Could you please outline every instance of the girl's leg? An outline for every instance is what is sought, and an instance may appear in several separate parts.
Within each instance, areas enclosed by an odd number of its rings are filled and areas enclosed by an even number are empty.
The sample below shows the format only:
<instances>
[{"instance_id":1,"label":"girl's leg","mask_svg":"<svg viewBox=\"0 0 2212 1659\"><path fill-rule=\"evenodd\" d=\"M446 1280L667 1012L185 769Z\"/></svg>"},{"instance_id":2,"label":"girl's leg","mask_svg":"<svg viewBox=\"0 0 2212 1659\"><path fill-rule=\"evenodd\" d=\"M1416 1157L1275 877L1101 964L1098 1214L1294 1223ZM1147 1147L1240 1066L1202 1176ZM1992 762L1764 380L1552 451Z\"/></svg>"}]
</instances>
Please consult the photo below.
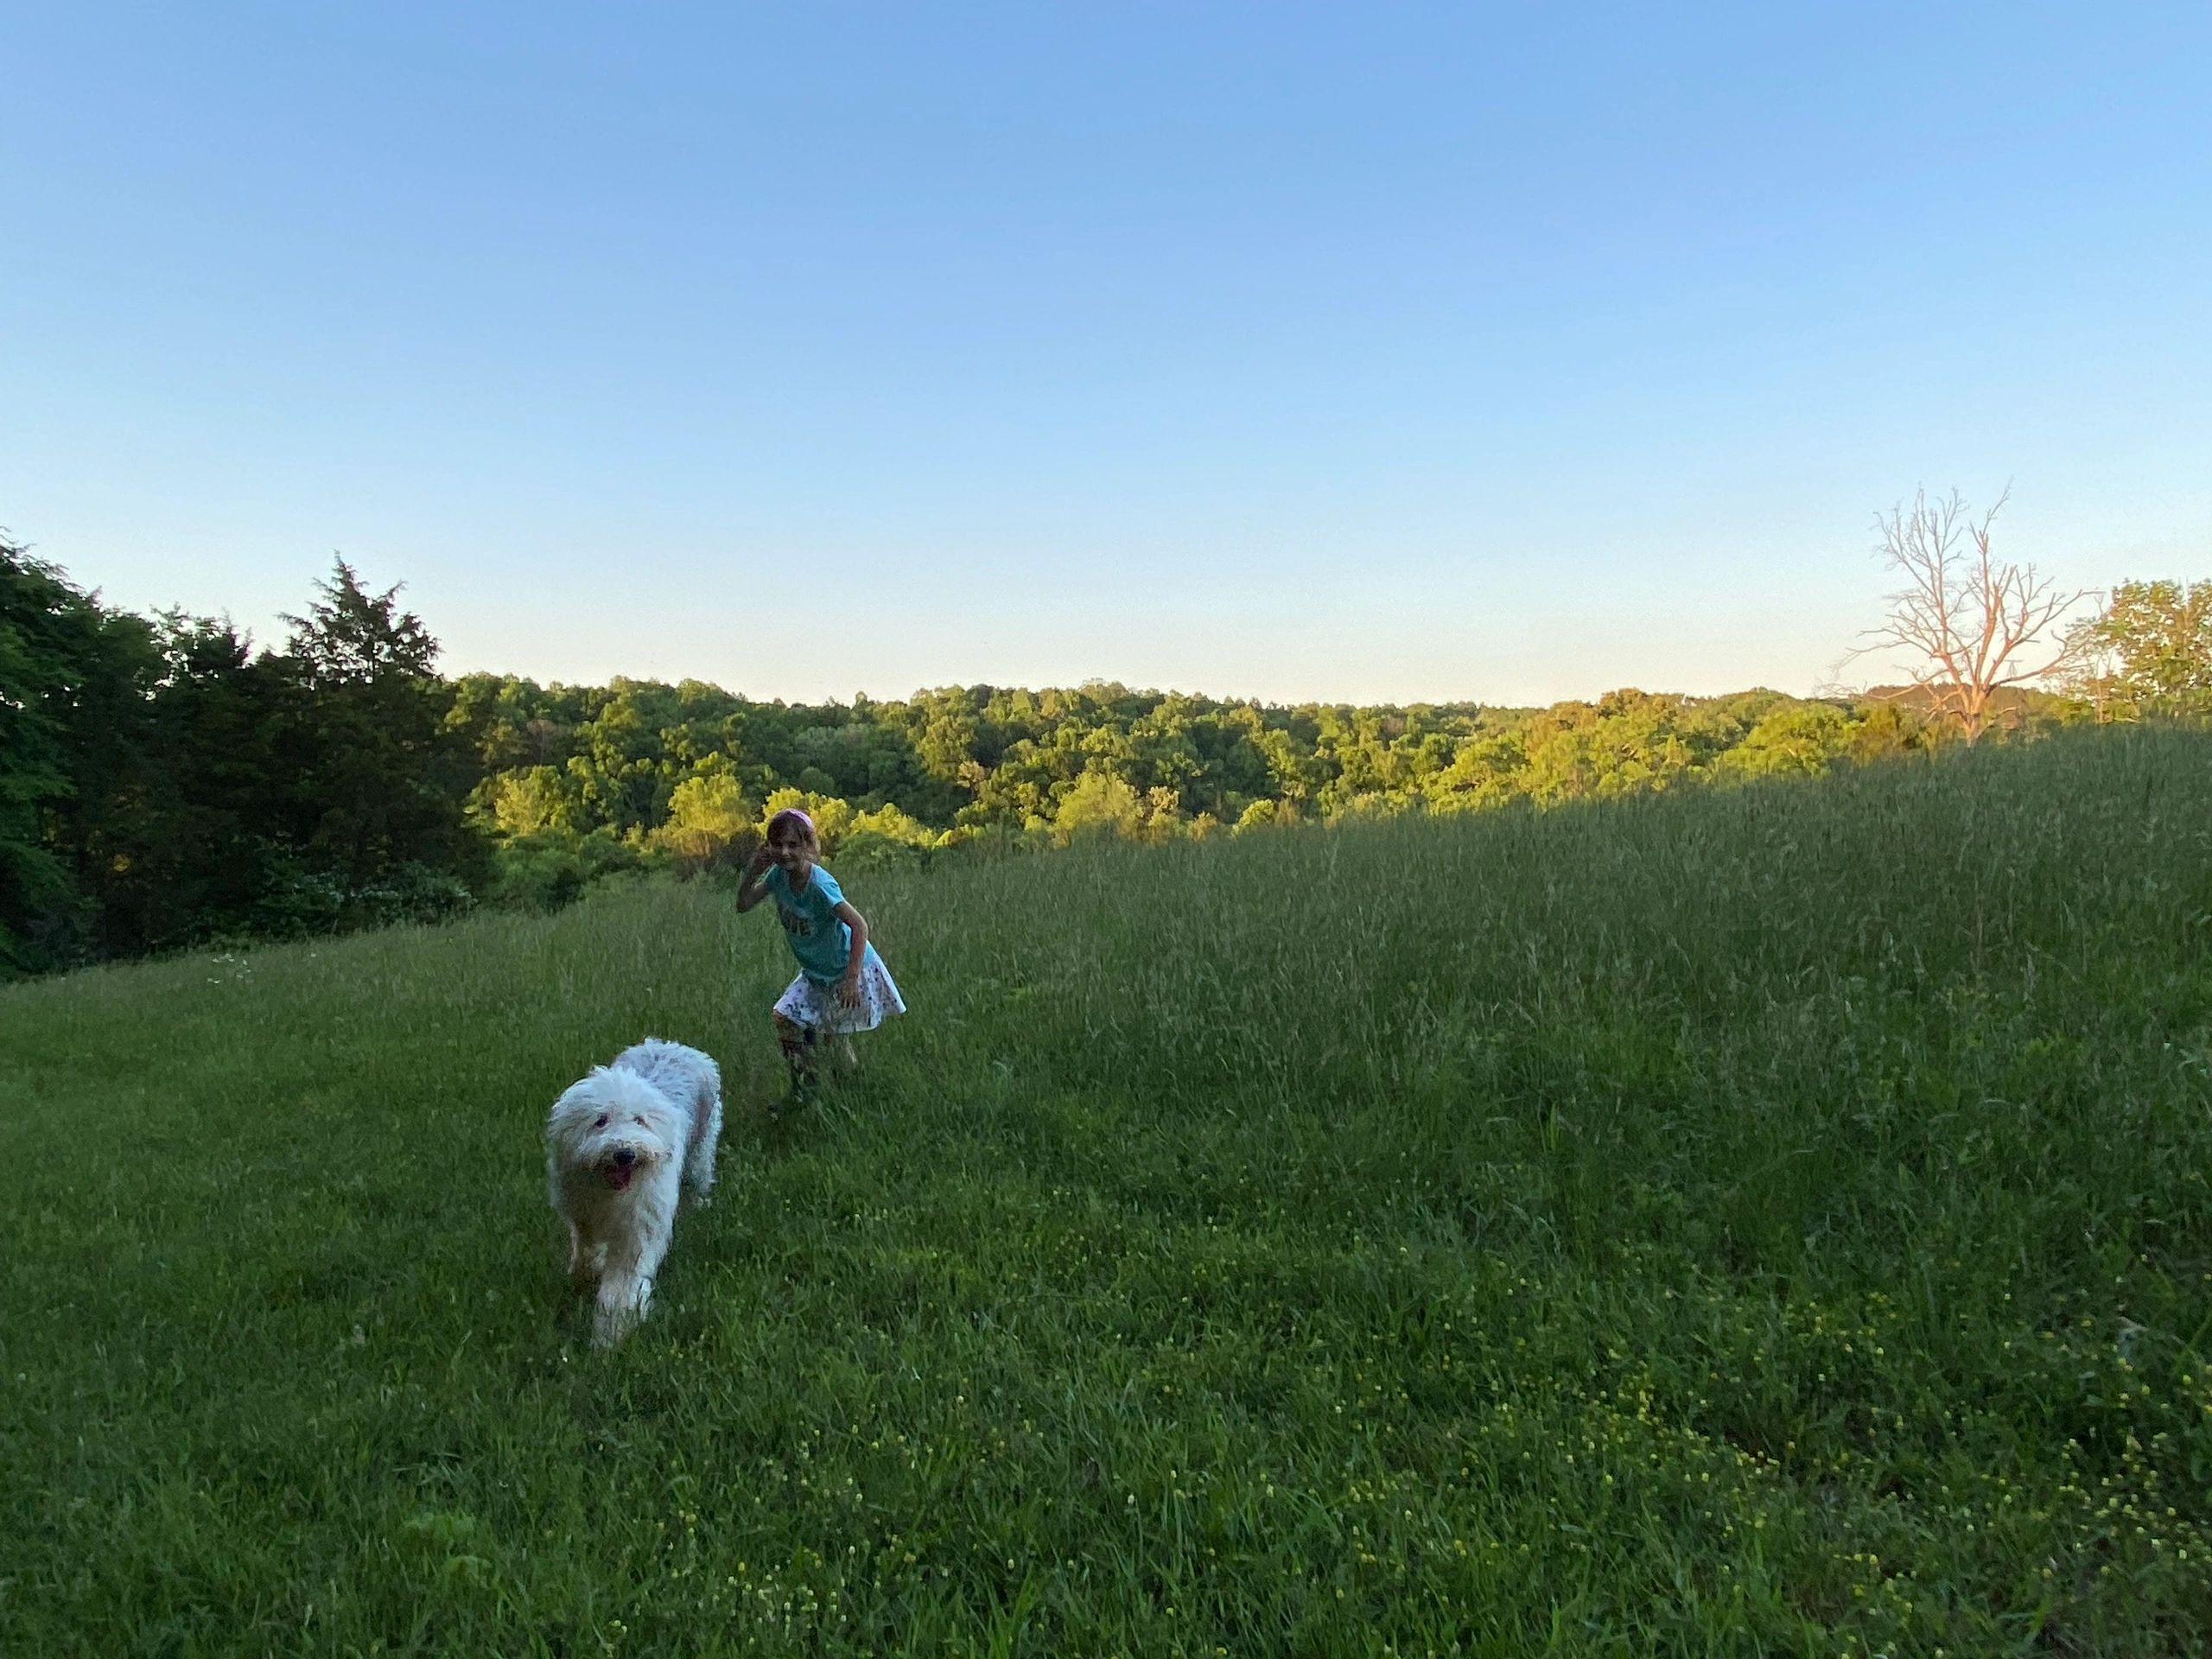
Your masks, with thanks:
<instances>
[{"instance_id":1,"label":"girl's leg","mask_svg":"<svg viewBox=\"0 0 2212 1659\"><path fill-rule=\"evenodd\" d=\"M815 1078L817 1034L811 1027L802 1026L779 1013L772 1015L779 1041L790 1074L792 1095L802 1094Z\"/></svg>"}]
</instances>

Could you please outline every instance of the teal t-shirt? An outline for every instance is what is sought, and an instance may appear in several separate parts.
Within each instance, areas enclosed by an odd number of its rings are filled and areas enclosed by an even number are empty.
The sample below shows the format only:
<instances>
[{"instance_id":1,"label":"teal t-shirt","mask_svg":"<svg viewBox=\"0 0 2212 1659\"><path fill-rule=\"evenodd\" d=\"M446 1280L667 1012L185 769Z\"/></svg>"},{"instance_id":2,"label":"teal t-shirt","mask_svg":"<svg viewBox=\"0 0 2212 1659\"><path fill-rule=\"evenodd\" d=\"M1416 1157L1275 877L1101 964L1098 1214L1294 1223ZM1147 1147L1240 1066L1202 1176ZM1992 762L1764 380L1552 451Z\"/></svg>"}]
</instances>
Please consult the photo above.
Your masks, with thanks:
<instances>
[{"instance_id":1,"label":"teal t-shirt","mask_svg":"<svg viewBox=\"0 0 2212 1659\"><path fill-rule=\"evenodd\" d=\"M826 869L816 863L804 890L794 895L784 868L772 866L763 880L764 889L774 900L787 940L805 976L818 983L833 983L842 976L850 957L851 928L835 913L842 899L842 888Z\"/></svg>"}]
</instances>

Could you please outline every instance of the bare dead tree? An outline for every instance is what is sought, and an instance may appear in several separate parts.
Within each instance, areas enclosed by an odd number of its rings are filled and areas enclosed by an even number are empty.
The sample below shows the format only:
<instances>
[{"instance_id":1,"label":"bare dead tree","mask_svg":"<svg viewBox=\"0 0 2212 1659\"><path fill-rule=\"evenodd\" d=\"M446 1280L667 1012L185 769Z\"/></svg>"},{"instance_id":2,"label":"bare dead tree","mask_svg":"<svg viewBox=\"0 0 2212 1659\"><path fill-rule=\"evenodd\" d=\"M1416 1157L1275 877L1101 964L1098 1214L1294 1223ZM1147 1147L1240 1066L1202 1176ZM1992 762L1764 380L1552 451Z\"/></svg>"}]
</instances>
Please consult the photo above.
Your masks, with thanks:
<instances>
[{"instance_id":1,"label":"bare dead tree","mask_svg":"<svg viewBox=\"0 0 2212 1659\"><path fill-rule=\"evenodd\" d=\"M1861 652L1888 647L1910 654L1912 682L1936 713L1956 722L1970 743L1987 728L1993 696L2002 689L2028 684L2063 670L2081 647L2057 626L2090 590L2064 591L2032 566L1999 563L1991 550L1993 523L2009 499L2009 487L1994 505L1974 520L1956 492L1933 505L1920 490L1909 515L1901 505L1876 521L1880 558L1904 575L1905 584L1889 596L1885 622L1865 635Z\"/></svg>"}]
</instances>

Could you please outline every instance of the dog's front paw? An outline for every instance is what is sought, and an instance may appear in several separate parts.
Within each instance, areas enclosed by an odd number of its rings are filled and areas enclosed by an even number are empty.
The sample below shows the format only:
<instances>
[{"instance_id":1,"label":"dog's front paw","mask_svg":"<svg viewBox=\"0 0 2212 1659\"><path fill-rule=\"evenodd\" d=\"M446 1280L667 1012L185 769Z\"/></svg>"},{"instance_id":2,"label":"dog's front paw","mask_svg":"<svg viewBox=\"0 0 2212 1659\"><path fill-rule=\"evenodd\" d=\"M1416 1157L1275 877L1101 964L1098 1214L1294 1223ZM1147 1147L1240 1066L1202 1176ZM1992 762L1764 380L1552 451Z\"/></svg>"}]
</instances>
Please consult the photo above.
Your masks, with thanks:
<instances>
[{"instance_id":1,"label":"dog's front paw","mask_svg":"<svg viewBox=\"0 0 2212 1659\"><path fill-rule=\"evenodd\" d=\"M594 1345L604 1347L621 1340L647 1315L653 1286L650 1278L641 1275L623 1274L608 1275L600 1285L594 1327Z\"/></svg>"},{"instance_id":2,"label":"dog's front paw","mask_svg":"<svg viewBox=\"0 0 2212 1659\"><path fill-rule=\"evenodd\" d=\"M604 1349L620 1343L636 1327L641 1316L639 1311L629 1307L610 1308L601 1305L594 1314L592 1339L594 1347Z\"/></svg>"}]
</instances>

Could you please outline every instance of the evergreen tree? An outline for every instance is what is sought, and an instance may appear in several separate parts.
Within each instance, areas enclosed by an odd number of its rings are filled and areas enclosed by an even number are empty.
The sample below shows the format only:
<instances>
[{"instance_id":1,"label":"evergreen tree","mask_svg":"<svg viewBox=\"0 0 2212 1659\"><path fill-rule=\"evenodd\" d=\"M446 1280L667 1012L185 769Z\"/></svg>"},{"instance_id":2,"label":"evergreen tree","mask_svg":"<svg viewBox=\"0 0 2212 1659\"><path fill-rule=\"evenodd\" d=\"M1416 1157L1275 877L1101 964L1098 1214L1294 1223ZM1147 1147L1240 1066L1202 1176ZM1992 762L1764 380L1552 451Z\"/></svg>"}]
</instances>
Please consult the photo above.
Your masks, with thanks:
<instances>
[{"instance_id":1,"label":"evergreen tree","mask_svg":"<svg viewBox=\"0 0 2212 1659\"><path fill-rule=\"evenodd\" d=\"M387 881L412 867L449 871L466 878L481 874L482 849L461 809L474 776L474 760L444 726L454 690L434 672L437 645L417 617L397 607L398 587L372 594L341 556L305 616L286 616L292 631L286 648L273 665L291 689L276 741L291 775L286 840L350 891Z\"/></svg>"}]
</instances>

